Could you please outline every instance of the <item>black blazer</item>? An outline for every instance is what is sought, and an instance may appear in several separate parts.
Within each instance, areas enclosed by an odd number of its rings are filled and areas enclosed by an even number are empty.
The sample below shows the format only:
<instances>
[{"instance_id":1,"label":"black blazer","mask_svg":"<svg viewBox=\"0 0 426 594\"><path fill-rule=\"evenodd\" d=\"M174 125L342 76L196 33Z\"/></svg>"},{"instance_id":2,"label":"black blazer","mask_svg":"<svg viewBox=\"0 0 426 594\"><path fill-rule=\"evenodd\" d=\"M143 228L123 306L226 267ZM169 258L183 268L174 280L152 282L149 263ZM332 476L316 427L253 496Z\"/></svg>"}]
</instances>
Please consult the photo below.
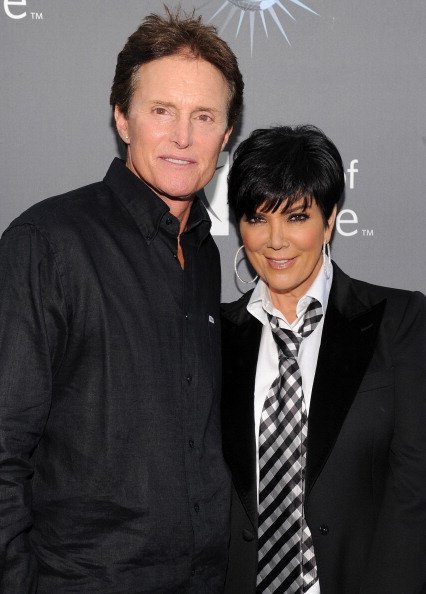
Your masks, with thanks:
<instances>
[{"instance_id":1,"label":"black blazer","mask_svg":"<svg viewBox=\"0 0 426 594\"><path fill-rule=\"evenodd\" d=\"M322 594L418 594L426 591L426 299L421 293L380 287L351 279L334 265L334 276L325 318L309 413L307 456L305 514L313 537ZM251 291L235 302L223 306L223 394L222 413L224 452L233 476L231 540L226 592L230 594L248 594L255 591L257 556L256 453L254 430L254 385L262 325L245 310Z\"/></svg>"}]
</instances>

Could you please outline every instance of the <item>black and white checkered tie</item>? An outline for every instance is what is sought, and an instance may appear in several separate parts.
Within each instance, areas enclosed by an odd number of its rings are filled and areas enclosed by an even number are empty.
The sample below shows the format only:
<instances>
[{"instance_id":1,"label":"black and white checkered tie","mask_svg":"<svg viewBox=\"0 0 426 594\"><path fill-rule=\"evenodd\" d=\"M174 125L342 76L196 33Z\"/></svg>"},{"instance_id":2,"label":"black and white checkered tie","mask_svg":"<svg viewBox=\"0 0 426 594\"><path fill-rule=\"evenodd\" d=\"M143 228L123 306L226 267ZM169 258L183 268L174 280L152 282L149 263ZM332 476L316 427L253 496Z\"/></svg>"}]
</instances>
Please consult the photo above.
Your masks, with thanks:
<instances>
[{"instance_id":1,"label":"black and white checkered tie","mask_svg":"<svg viewBox=\"0 0 426 594\"><path fill-rule=\"evenodd\" d=\"M304 497L304 480L306 459L307 417L300 370L297 359L301 340L312 333L322 317L322 308L319 302L313 298L306 311L303 324L299 331L299 336L288 330L280 328L276 317L269 316L272 332L278 347L279 359L279 375L270 388L262 412L259 431L259 483L258 558L257 593L285 593L298 594L307 591L318 579L311 534L304 517L303 503Z\"/></svg>"}]
</instances>

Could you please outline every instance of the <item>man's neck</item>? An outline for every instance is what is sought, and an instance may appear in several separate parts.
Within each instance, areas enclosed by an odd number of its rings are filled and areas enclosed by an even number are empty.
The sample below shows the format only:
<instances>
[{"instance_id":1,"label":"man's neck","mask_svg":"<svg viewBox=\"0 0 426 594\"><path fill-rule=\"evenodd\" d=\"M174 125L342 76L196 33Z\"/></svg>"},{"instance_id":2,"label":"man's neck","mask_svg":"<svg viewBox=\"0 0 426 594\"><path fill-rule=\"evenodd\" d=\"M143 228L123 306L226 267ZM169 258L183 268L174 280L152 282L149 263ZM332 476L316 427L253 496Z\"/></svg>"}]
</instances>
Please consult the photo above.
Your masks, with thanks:
<instances>
[{"instance_id":1,"label":"man's neck","mask_svg":"<svg viewBox=\"0 0 426 594\"><path fill-rule=\"evenodd\" d=\"M178 244L177 257L182 269L184 268L184 257L182 247L181 248L180 236L186 229L188 220L193 202L193 198L186 200L175 200L165 197L161 197L164 202L166 203L170 210L170 213L174 216L179 220L179 229Z\"/></svg>"},{"instance_id":2,"label":"man's neck","mask_svg":"<svg viewBox=\"0 0 426 594\"><path fill-rule=\"evenodd\" d=\"M162 200L166 203L170 210L170 213L179 220L179 235L185 231L190 213L193 202L193 199L183 200L175 200L168 198L162 197Z\"/></svg>"}]
</instances>

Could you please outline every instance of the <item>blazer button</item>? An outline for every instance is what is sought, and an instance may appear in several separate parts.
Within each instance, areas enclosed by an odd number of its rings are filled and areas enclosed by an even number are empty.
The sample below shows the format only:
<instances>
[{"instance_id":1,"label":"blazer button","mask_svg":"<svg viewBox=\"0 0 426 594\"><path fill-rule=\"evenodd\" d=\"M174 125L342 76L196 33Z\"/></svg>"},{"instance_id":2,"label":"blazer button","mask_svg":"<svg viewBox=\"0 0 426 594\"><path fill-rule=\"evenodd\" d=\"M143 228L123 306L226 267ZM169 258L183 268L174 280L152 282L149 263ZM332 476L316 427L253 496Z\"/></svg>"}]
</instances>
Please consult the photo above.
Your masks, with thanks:
<instances>
[{"instance_id":1,"label":"blazer button","mask_svg":"<svg viewBox=\"0 0 426 594\"><path fill-rule=\"evenodd\" d=\"M254 535L251 531L247 529L243 529L242 534L243 538L246 542L250 542L254 540Z\"/></svg>"},{"instance_id":2,"label":"blazer button","mask_svg":"<svg viewBox=\"0 0 426 594\"><path fill-rule=\"evenodd\" d=\"M326 524L322 524L319 528L319 530L322 535L327 535L329 532L329 526Z\"/></svg>"}]
</instances>

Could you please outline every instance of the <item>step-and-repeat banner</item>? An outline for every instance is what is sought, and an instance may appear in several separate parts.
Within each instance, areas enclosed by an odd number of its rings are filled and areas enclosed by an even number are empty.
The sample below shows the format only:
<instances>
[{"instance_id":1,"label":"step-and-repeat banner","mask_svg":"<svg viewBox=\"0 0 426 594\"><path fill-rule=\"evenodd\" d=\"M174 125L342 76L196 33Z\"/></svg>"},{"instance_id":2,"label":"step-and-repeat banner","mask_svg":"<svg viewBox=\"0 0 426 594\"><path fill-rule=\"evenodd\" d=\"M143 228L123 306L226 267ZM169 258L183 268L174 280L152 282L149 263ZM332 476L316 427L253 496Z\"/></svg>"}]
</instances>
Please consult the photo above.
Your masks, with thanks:
<instances>
[{"instance_id":1,"label":"step-and-repeat banner","mask_svg":"<svg viewBox=\"0 0 426 594\"><path fill-rule=\"evenodd\" d=\"M426 3L422 0L386 1L351 0L181 0L182 9L202 15L204 21L213 24L236 53L246 84L244 114L220 160L217 175L205 190L214 233L222 256L224 302L235 298L247 288L236 283L233 271L233 259L240 242L233 221L229 219L226 194L226 177L235 146L255 128L278 124L312 123L322 128L340 149L346 168L346 193L337 222L331 255L349 275L380 284L426 291L426 161ZM121 148L115 136L108 99L118 52L146 14L163 11L163 2L156 0L0 0L0 73L1 97L0 120L0 233L23 209L44 198L102 179L113 156L118 155ZM168 0L170 8L179 2Z\"/></svg>"}]
</instances>

